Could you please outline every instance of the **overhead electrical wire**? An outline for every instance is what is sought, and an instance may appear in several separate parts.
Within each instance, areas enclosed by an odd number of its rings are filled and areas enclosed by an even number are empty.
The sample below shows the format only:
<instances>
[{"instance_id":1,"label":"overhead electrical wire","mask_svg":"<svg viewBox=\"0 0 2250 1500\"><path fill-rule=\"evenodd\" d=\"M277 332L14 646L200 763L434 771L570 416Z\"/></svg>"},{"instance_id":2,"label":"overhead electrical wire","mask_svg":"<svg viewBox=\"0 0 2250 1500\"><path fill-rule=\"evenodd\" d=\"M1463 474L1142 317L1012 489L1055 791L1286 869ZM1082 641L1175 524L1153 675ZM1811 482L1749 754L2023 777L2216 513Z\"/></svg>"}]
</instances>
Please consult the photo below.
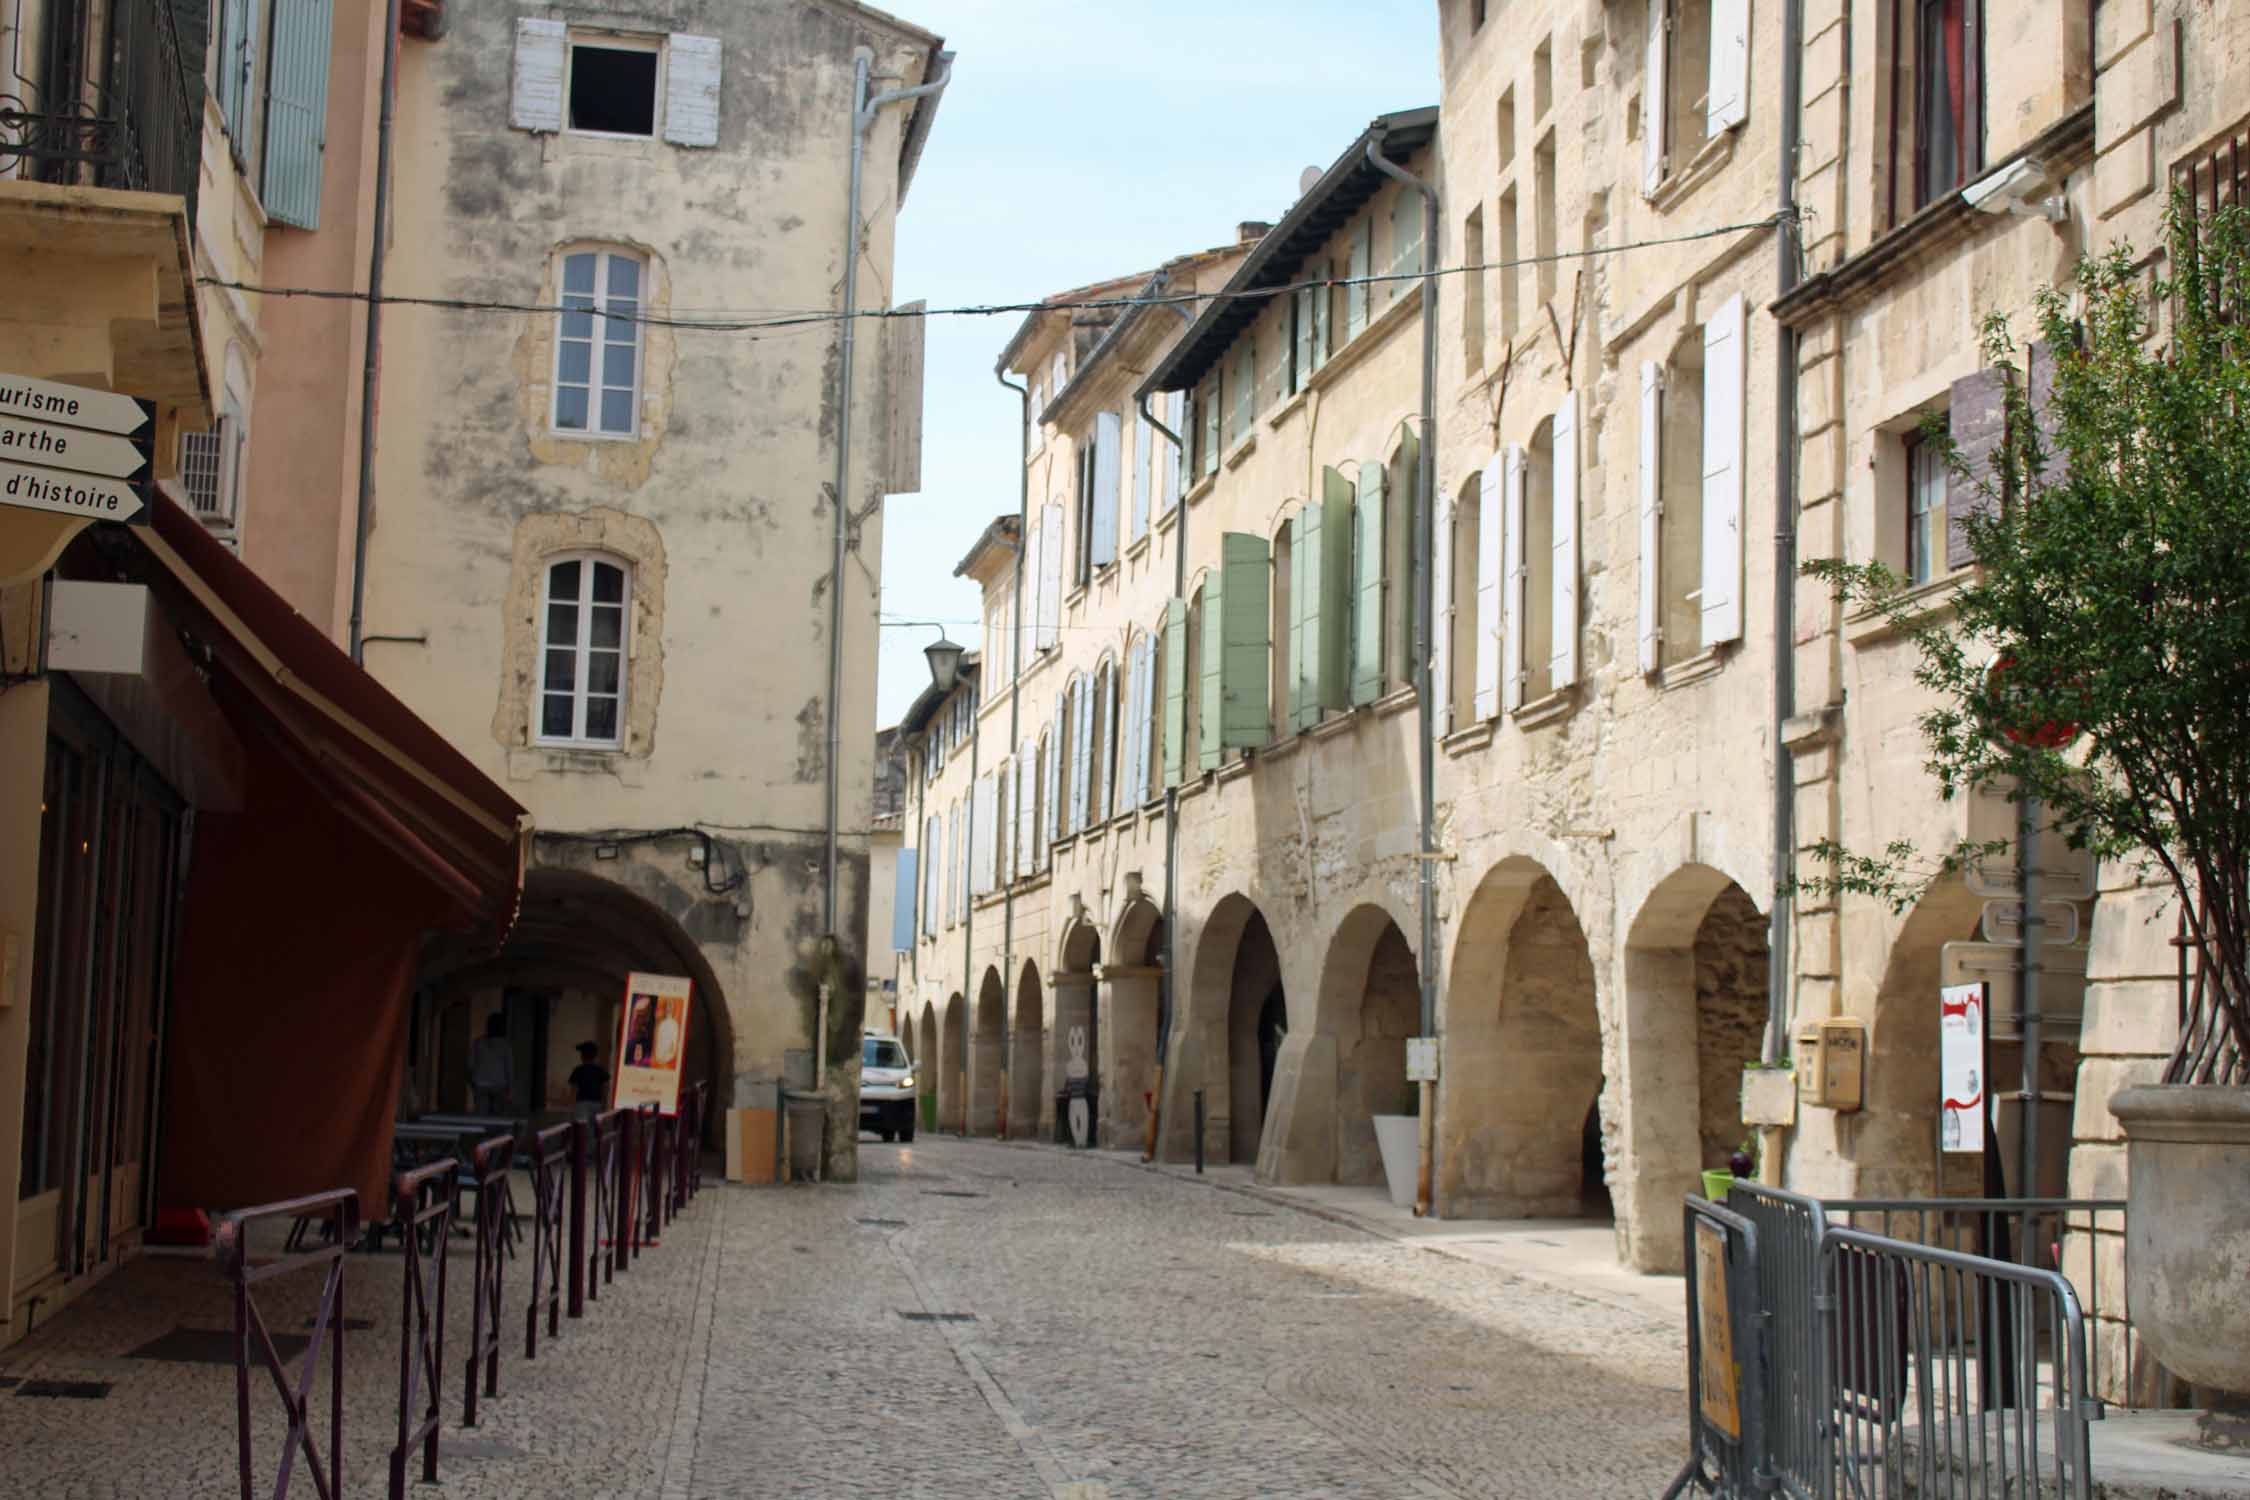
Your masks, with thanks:
<instances>
[{"instance_id":1,"label":"overhead electrical wire","mask_svg":"<svg viewBox=\"0 0 2250 1500\"><path fill-rule=\"evenodd\" d=\"M1421 281L1427 275L1450 276L1612 256L1634 251L1662 248L1776 226L1784 219L1779 213L1681 234L1419 271L1375 273L1363 276L1314 278L1266 288L977 304L937 308L918 307L862 309L854 317L875 320L950 317L985 317L1042 312L1192 305L1231 301L1265 301L1307 290ZM206 275L197 284L257 296L353 302L471 312L491 312L543 316L582 312L648 326L688 331L755 335L841 323L845 315L836 310L774 309L716 313L704 318L645 312L617 313L595 303L580 305L389 294L373 300L364 290L271 286Z\"/></svg>"}]
</instances>

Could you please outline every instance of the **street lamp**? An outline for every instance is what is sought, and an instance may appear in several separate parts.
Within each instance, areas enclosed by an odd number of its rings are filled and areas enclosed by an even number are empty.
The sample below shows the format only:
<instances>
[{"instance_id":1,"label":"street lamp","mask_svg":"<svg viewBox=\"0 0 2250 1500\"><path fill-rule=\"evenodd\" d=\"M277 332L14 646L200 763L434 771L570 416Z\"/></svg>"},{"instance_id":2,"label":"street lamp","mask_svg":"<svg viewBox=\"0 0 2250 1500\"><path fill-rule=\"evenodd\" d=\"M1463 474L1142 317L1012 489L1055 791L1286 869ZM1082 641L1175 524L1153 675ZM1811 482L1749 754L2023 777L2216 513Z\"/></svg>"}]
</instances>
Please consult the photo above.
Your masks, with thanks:
<instances>
[{"instance_id":1,"label":"street lamp","mask_svg":"<svg viewBox=\"0 0 2250 1500\"><path fill-rule=\"evenodd\" d=\"M941 631L940 639L924 648L934 688L942 695L951 690L957 679L959 667L965 648L945 637Z\"/></svg>"}]
</instances>

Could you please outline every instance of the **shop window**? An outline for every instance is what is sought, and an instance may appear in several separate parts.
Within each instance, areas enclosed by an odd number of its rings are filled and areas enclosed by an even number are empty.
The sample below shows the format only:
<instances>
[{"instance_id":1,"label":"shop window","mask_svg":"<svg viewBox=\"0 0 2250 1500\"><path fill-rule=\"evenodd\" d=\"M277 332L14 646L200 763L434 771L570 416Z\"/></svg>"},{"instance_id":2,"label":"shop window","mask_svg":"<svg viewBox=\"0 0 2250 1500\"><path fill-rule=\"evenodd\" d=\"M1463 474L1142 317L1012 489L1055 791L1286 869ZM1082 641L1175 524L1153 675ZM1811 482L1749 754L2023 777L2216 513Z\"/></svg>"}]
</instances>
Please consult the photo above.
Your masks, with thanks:
<instances>
[{"instance_id":1,"label":"shop window","mask_svg":"<svg viewBox=\"0 0 2250 1500\"><path fill-rule=\"evenodd\" d=\"M621 748L624 717L625 665L628 652L629 572L618 561L596 554L576 554L547 564L541 615L541 676L537 741L545 745L606 750Z\"/></svg>"},{"instance_id":2,"label":"shop window","mask_svg":"<svg viewBox=\"0 0 2250 1500\"><path fill-rule=\"evenodd\" d=\"M583 249L563 256L555 358L552 417L554 430L564 434L632 439L638 437L642 354L641 322L646 268L640 258L625 252Z\"/></svg>"}]
</instances>

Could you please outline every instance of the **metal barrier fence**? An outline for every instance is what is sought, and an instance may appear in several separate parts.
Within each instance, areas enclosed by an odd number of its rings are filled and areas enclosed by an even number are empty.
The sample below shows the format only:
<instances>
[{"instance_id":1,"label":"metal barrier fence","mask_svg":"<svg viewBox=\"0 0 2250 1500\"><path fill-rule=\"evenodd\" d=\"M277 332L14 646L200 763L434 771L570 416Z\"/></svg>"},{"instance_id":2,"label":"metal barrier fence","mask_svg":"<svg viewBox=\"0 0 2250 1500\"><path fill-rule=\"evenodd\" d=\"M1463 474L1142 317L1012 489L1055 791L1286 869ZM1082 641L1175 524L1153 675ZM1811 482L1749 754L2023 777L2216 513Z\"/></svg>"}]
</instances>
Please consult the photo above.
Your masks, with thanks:
<instances>
[{"instance_id":1,"label":"metal barrier fence","mask_svg":"<svg viewBox=\"0 0 2250 1500\"><path fill-rule=\"evenodd\" d=\"M508 1177L515 1145L512 1136L494 1136L474 1148L472 1171L475 1196L475 1259L472 1283L471 1340L465 1372L463 1426L476 1426L481 1363L485 1396L497 1396L505 1256L501 1242L507 1213Z\"/></svg>"},{"instance_id":2,"label":"metal barrier fence","mask_svg":"<svg viewBox=\"0 0 2250 1500\"><path fill-rule=\"evenodd\" d=\"M1703 1199L1690 1196L1684 1205L1683 1229L1687 1255L1687 1359L1691 1452L1688 1464L1665 1492L1665 1500L1693 1490L1729 1500L1767 1492L1771 1368L1761 1312L1759 1234L1753 1220Z\"/></svg>"},{"instance_id":3,"label":"metal barrier fence","mask_svg":"<svg viewBox=\"0 0 2250 1500\"><path fill-rule=\"evenodd\" d=\"M273 1493L283 1495L301 1452L316 1489L325 1497L341 1496L344 1438L345 1258L359 1236L358 1193L350 1188L336 1190L254 1207L221 1216L213 1234L212 1253L230 1283L233 1294L239 1482L242 1500L251 1500L253 1467L250 1375L253 1346L271 1378L289 1422ZM317 1264L329 1267L294 1388L250 1289L256 1285ZM253 1266L247 1241L253 1224L282 1220L327 1220L321 1247ZM330 1354L331 1376L327 1473L312 1437L310 1395L324 1346Z\"/></svg>"},{"instance_id":4,"label":"metal barrier fence","mask_svg":"<svg viewBox=\"0 0 2250 1500\"><path fill-rule=\"evenodd\" d=\"M529 1169L535 1206L529 1305L527 1309L525 1356L528 1361L536 1357L541 1316L544 1310L549 1338L558 1337L563 1297L565 1186L571 1165L575 1123L565 1123L519 1137L515 1148Z\"/></svg>"},{"instance_id":5,"label":"metal barrier fence","mask_svg":"<svg viewBox=\"0 0 2250 1500\"><path fill-rule=\"evenodd\" d=\"M599 1114L590 1126L590 1159L588 1169L588 1217L584 1236L587 1256L585 1294L588 1303L598 1301L600 1286L612 1283L623 1258L621 1223L619 1208L624 1159L623 1141L628 1112L615 1109Z\"/></svg>"},{"instance_id":6,"label":"metal barrier fence","mask_svg":"<svg viewBox=\"0 0 2250 1500\"><path fill-rule=\"evenodd\" d=\"M1692 1453L1671 1493L1780 1493L1801 1500L1866 1500L2045 1493L2074 1498L2091 1495L2086 1424L2102 1415L2089 1375L2085 1316L2071 1284L2061 1273L1923 1241L1946 1233L1944 1214L2019 1221L2122 1207L2094 1201L1865 1200L1828 1203L1760 1184L1736 1183L1724 1216L1698 1198L1688 1206L1690 1380L1708 1385L1712 1362L1700 1353L1698 1311L1712 1284L1702 1270L1714 1228L1739 1221L1749 1232L1740 1251L1755 1293L1756 1340L1736 1346L1742 1389L1758 1391L1761 1443L1713 1443L1700 1416L1691 1423ZM1882 1214L1917 1237L1902 1238L1833 1222L1836 1213Z\"/></svg>"},{"instance_id":7,"label":"metal barrier fence","mask_svg":"<svg viewBox=\"0 0 2250 1500\"><path fill-rule=\"evenodd\" d=\"M2087 1383L2085 1327L2075 1294L2060 1273L1837 1227L1820 1240L1820 1284L1829 1300L1827 1352L1833 1383L1835 1493L1872 1500L1939 1500L1984 1495L2046 1495L2092 1500L2088 1422L2100 1414Z\"/></svg>"},{"instance_id":8,"label":"metal barrier fence","mask_svg":"<svg viewBox=\"0 0 2250 1500\"><path fill-rule=\"evenodd\" d=\"M422 1483L436 1483L440 1436L447 1249L453 1218L457 1162L450 1156L395 1176L393 1226L399 1238L403 1265L402 1313L397 1433L390 1464L390 1500L405 1500L408 1486L407 1471L414 1447L423 1448Z\"/></svg>"}]
</instances>

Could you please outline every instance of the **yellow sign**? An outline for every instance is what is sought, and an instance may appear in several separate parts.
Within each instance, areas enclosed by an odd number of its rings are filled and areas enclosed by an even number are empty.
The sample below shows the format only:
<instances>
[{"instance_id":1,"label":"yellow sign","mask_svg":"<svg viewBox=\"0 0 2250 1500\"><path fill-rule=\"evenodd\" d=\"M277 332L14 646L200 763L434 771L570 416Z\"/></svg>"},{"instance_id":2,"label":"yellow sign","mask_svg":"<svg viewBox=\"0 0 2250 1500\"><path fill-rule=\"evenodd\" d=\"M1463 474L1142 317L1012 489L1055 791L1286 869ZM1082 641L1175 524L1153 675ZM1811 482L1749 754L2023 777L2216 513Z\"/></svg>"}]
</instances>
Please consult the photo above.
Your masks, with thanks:
<instances>
[{"instance_id":1,"label":"yellow sign","mask_svg":"<svg viewBox=\"0 0 2250 1500\"><path fill-rule=\"evenodd\" d=\"M1741 1440L1738 1388L1739 1368L1733 1347L1727 1272L1727 1234L1723 1227L1707 1219L1697 1219L1695 1227L1695 1273L1697 1280L1697 1318L1700 1353L1700 1392L1702 1417L1731 1440Z\"/></svg>"},{"instance_id":2,"label":"yellow sign","mask_svg":"<svg viewBox=\"0 0 2250 1500\"><path fill-rule=\"evenodd\" d=\"M687 978L634 972L629 974L621 1019L612 1107L633 1108L652 1103L664 1114L676 1114L683 1070L693 982Z\"/></svg>"}]
</instances>

